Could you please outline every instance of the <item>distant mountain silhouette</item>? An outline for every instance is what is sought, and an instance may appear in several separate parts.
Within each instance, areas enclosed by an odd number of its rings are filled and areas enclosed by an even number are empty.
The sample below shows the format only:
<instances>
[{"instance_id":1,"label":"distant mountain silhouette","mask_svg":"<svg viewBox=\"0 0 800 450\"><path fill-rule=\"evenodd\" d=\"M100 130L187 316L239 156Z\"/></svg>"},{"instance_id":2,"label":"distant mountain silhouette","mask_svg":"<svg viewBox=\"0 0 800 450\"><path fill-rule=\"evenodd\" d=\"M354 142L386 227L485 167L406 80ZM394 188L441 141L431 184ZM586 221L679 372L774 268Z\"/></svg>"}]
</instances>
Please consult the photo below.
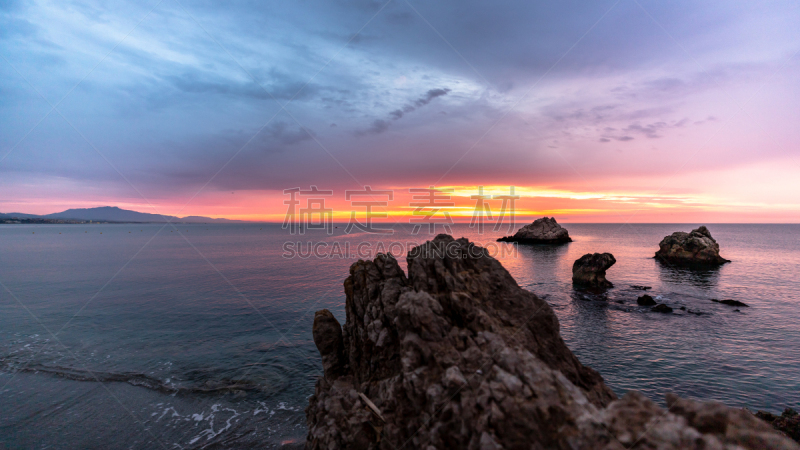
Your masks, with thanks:
<instances>
[{"instance_id":1,"label":"distant mountain silhouette","mask_svg":"<svg viewBox=\"0 0 800 450\"><path fill-rule=\"evenodd\" d=\"M6 219L15 218L22 219L37 218L41 216L39 216L30 214L20 213L0 213L0 219Z\"/></svg>"},{"instance_id":2,"label":"distant mountain silhouette","mask_svg":"<svg viewBox=\"0 0 800 450\"><path fill-rule=\"evenodd\" d=\"M184 223L220 223L241 222L236 220L222 219L217 219L199 216L189 216L182 218L174 216L165 216L122 209L117 207L105 207L70 209L62 212L46 215L35 215L19 213L8 213L4 214L0 213L0 218L16 218L25 219L29 218L62 219L105 222L153 222L162 223L166 221Z\"/></svg>"}]
</instances>

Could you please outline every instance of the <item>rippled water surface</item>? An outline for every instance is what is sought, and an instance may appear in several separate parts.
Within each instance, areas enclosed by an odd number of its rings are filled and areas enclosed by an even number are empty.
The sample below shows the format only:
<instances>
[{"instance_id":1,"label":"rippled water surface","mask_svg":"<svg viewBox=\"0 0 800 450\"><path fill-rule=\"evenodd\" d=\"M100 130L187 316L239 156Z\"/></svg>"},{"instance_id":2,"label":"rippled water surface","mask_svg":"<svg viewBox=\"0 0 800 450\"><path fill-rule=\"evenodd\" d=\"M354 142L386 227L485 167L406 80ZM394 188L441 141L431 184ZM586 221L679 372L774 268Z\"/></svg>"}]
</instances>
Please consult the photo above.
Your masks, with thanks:
<instances>
[{"instance_id":1,"label":"rippled water surface","mask_svg":"<svg viewBox=\"0 0 800 450\"><path fill-rule=\"evenodd\" d=\"M115 225L5 225L0 228L0 421L0 447L59 448L103 447L108 448L223 448L276 447L302 443L305 433L304 407L322 368L310 334L314 311L327 308L344 321L342 283L353 260L339 256L361 248L363 255L382 247L394 251L432 236L410 236L410 230L399 226L394 235L343 234L343 225L331 237L317 231L294 237L272 224L177 226L119 224ZM480 234L465 225L456 225L452 233L489 246L522 286L547 299L559 316L563 338L583 363L598 369L618 395L635 388L661 403L665 391L757 409L800 407L800 282L800 225L708 225L730 263L712 271L690 271L664 266L651 258L661 238L674 231L688 231L697 225L662 225L566 224L575 242L557 247L494 244L499 233ZM570 283L572 262L587 252L612 252L618 261L606 275L616 286L604 293L576 292ZM650 286L649 294L676 309L673 314L658 314L636 305L637 285ZM738 308L716 303L710 299L736 299L750 306ZM284 258L300 241L302 257Z\"/></svg>"}]
</instances>

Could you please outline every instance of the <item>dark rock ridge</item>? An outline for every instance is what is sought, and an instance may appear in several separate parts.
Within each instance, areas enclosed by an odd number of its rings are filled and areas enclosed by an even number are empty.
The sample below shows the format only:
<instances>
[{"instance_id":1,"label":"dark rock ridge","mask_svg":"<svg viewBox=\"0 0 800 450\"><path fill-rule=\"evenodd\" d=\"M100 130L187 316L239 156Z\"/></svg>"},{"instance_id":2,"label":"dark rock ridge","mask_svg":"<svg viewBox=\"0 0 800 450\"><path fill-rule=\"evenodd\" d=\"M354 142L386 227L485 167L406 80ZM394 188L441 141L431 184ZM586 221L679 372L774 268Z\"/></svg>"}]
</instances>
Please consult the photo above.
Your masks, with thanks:
<instances>
[{"instance_id":1,"label":"dark rock ridge","mask_svg":"<svg viewBox=\"0 0 800 450\"><path fill-rule=\"evenodd\" d=\"M596 253L592 254L586 254L574 262L572 269L573 274L572 279L574 284L586 286L606 288L613 287L613 284L605 278L606 270L616 263L614 256L609 253Z\"/></svg>"},{"instance_id":2,"label":"dark rock ridge","mask_svg":"<svg viewBox=\"0 0 800 450\"><path fill-rule=\"evenodd\" d=\"M785 408L784 412L779 416L763 411L756 411L755 416L769 423L777 430L783 433L794 440L800 443L800 414L792 408Z\"/></svg>"},{"instance_id":3,"label":"dark rock ridge","mask_svg":"<svg viewBox=\"0 0 800 450\"><path fill-rule=\"evenodd\" d=\"M329 310L326 309L316 312L313 324L312 335L315 343L321 355L325 378L334 379L344 370L345 359L343 354L344 348L341 326L338 321Z\"/></svg>"},{"instance_id":4,"label":"dark rock ridge","mask_svg":"<svg viewBox=\"0 0 800 450\"><path fill-rule=\"evenodd\" d=\"M551 307L537 296L519 287L509 273L482 248L460 239L442 235L414 249L408 254L408 278L391 255L380 254L373 260L353 263L345 285L347 318L342 328L337 328L335 319L326 311L315 316L314 339L323 357L325 376L319 378L306 410L308 426L307 449L544 449L703 448L707 449L740 448L800 449L753 415L716 404L703 404L668 396L672 412L665 411L639 393L631 392L618 401L597 372L581 364L560 338L558 321Z\"/></svg>"},{"instance_id":5,"label":"dark rock ridge","mask_svg":"<svg viewBox=\"0 0 800 450\"><path fill-rule=\"evenodd\" d=\"M649 295L641 295L637 300L637 304L641 306L653 306L657 304L657 302Z\"/></svg>"},{"instance_id":6,"label":"dark rock ridge","mask_svg":"<svg viewBox=\"0 0 800 450\"><path fill-rule=\"evenodd\" d=\"M670 264L678 265L715 266L730 262L730 261L721 257L719 253L719 246L705 226L701 226L690 233L682 232L676 232L662 239L659 245L659 250L655 253L655 258Z\"/></svg>"},{"instance_id":7,"label":"dark rock ridge","mask_svg":"<svg viewBox=\"0 0 800 450\"><path fill-rule=\"evenodd\" d=\"M526 244L559 244L573 241L569 236L568 231L557 223L555 218L542 217L544 218L537 219L532 223L521 228L512 236L503 237L498 239L499 242L516 242Z\"/></svg>"},{"instance_id":8,"label":"dark rock ridge","mask_svg":"<svg viewBox=\"0 0 800 450\"><path fill-rule=\"evenodd\" d=\"M721 300L715 299L711 299L712 302L719 303L731 306L742 307L748 307L750 306L740 301L729 299Z\"/></svg>"},{"instance_id":9,"label":"dark rock ridge","mask_svg":"<svg viewBox=\"0 0 800 450\"><path fill-rule=\"evenodd\" d=\"M673 309L670 307L664 304L659 304L650 309L654 312L667 313L672 313Z\"/></svg>"}]
</instances>

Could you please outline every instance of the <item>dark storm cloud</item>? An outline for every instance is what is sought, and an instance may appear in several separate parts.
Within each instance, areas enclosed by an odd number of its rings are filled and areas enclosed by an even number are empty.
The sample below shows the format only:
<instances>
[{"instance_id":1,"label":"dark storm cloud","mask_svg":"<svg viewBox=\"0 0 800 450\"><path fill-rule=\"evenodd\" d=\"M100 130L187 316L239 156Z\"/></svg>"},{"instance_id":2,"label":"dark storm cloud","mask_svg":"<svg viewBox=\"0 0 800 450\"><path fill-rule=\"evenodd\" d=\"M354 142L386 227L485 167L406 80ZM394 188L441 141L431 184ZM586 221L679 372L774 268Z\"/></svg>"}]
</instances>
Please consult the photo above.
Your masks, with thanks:
<instances>
[{"instance_id":1,"label":"dark storm cloud","mask_svg":"<svg viewBox=\"0 0 800 450\"><path fill-rule=\"evenodd\" d=\"M425 96L422 97L414 102L415 107L421 107L426 105L432 101L435 98L445 95L450 92L450 89L444 88L446 89L433 89L428 91Z\"/></svg>"},{"instance_id":2,"label":"dark storm cloud","mask_svg":"<svg viewBox=\"0 0 800 450\"><path fill-rule=\"evenodd\" d=\"M404 115L412 112L419 108L429 104L434 99L445 95L450 92L450 89L445 88L443 89L429 89L425 95L399 109L393 111L389 113L390 119L395 120L401 119ZM368 129L356 131L356 135L377 134L385 132L390 127L390 122L386 120L376 119Z\"/></svg>"},{"instance_id":3,"label":"dark storm cloud","mask_svg":"<svg viewBox=\"0 0 800 450\"><path fill-rule=\"evenodd\" d=\"M787 1L768 5L713 2L641 3L606 1L517 2L449 1L412 3L356 0L271 4L259 2L189 3L161 2L148 16L151 5L129 2L64 1L46 4L0 0L0 52L15 68L0 60L0 157L27 136L0 165L0 174L30 173L29 183L48 176L84 183L116 173L55 113L27 134L49 109L36 90L54 104L69 92L59 109L92 143L135 180L166 188L205 182L238 151L236 158L212 181L211 188L279 188L284 182L353 181L331 155L362 183L374 176L379 182L401 184L416 176L433 182L445 172L464 179L479 174L547 178L558 172L545 151L554 139L581 160L592 161L593 151L607 142L624 142L623 148L657 144L687 132L684 143L692 144L692 130L719 125L741 98L725 103L729 92L756 92L762 81L785 65L791 76L799 71L798 62L783 63L798 46L794 27L800 12ZM606 158L596 169L624 173L626 164ZM765 94L791 85L789 74L758 92ZM771 107L784 117L794 117L790 101ZM734 165L746 156L708 159ZM392 126L403 129L402 137L387 132Z\"/></svg>"}]
</instances>

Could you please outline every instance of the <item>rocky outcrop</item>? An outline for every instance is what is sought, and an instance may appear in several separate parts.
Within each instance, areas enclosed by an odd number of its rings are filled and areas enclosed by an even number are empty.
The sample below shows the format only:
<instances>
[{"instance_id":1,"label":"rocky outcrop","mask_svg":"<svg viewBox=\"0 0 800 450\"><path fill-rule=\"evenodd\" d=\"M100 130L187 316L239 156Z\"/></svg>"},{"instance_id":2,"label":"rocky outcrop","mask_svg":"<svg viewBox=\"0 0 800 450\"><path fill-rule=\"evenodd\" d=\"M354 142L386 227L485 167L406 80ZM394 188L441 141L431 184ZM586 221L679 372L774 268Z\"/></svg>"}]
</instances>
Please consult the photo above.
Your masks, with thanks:
<instances>
[{"instance_id":1,"label":"rocky outcrop","mask_svg":"<svg viewBox=\"0 0 800 450\"><path fill-rule=\"evenodd\" d=\"M651 308L651 311L655 312L664 313L672 313L673 309L667 305L663 304L659 304Z\"/></svg>"},{"instance_id":2,"label":"rocky outcrop","mask_svg":"<svg viewBox=\"0 0 800 450\"><path fill-rule=\"evenodd\" d=\"M676 232L662 239L659 245L659 250L655 253L655 258L669 264L687 266L717 266L731 261L721 257L719 253L719 246L705 226L701 226L690 233L682 232Z\"/></svg>"},{"instance_id":3,"label":"rocky outcrop","mask_svg":"<svg viewBox=\"0 0 800 450\"><path fill-rule=\"evenodd\" d=\"M526 244L560 244L572 241L567 230L559 225L554 218L543 217L534 221L534 222L521 228L512 236L501 237L497 240L501 242L514 242Z\"/></svg>"},{"instance_id":4,"label":"rocky outcrop","mask_svg":"<svg viewBox=\"0 0 800 450\"><path fill-rule=\"evenodd\" d=\"M743 448L799 449L757 418L717 404L700 404L669 397L675 408L669 413L638 393L629 393L618 401L597 372L581 364L560 338L558 320L546 301L519 287L505 269L483 249L463 240L441 235L409 252L407 278L393 256L380 254L372 261L355 262L345 283L347 317L343 329L337 330L327 312L315 317L314 338L325 361L325 376L318 380L306 410L308 425L307 449L432 449L447 448L482 449L543 449L704 448L708 449Z\"/></svg>"},{"instance_id":5,"label":"rocky outcrop","mask_svg":"<svg viewBox=\"0 0 800 450\"><path fill-rule=\"evenodd\" d=\"M315 344L319 351L321 356L324 374L327 379L334 380L341 374L345 366L344 351L344 346L341 325L329 310L325 309L316 312L313 324L312 334Z\"/></svg>"},{"instance_id":6,"label":"rocky outcrop","mask_svg":"<svg viewBox=\"0 0 800 450\"><path fill-rule=\"evenodd\" d=\"M641 296L637 298L637 304L641 306L653 306L657 304L657 303L653 298L652 296L646 294Z\"/></svg>"},{"instance_id":7,"label":"rocky outcrop","mask_svg":"<svg viewBox=\"0 0 800 450\"><path fill-rule=\"evenodd\" d=\"M614 285L605 278L606 270L616 263L614 256L609 253L595 253L593 254L586 254L574 262L572 269L573 276L572 277L573 283L579 285L592 287L609 288Z\"/></svg>"},{"instance_id":8,"label":"rocky outcrop","mask_svg":"<svg viewBox=\"0 0 800 450\"><path fill-rule=\"evenodd\" d=\"M800 414L792 408L785 408L784 412L779 416L763 411L758 411L754 414L757 417L772 425L777 430L796 441L800 443Z\"/></svg>"}]
</instances>

